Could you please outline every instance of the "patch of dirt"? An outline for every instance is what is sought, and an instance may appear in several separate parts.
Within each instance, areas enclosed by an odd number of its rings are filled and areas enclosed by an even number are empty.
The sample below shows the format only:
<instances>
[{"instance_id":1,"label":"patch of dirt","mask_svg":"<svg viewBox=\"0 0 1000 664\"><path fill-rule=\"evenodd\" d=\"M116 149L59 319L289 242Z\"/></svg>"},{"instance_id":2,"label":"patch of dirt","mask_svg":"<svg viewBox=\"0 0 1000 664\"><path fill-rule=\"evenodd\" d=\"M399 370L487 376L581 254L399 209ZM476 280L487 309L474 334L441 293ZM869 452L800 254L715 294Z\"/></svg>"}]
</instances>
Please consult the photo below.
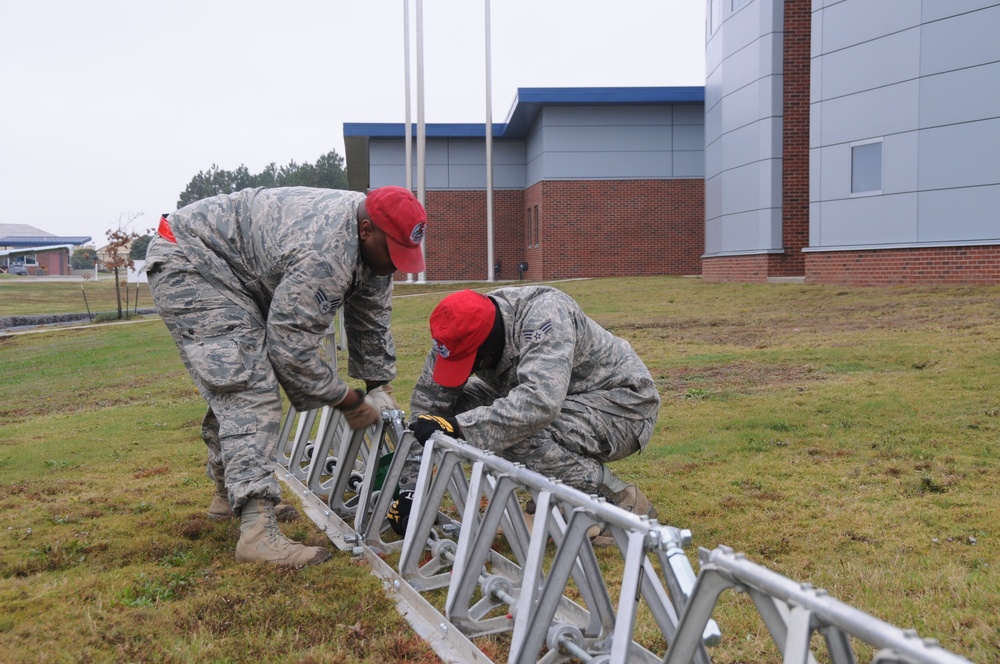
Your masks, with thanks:
<instances>
[{"instance_id":1,"label":"patch of dirt","mask_svg":"<svg viewBox=\"0 0 1000 664\"><path fill-rule=\"evenodd\" d=\"M674 367L665 374L653 375L663 394L678 397L687 397L692 390L703 390L708 392L729 391L745 394L751 394L766 389L773 389L791 386L800 386L825 379L826 375L814 367L806 365L771 365L747 361L743 361L723 365Z\"/></svg>"}]
</instances>

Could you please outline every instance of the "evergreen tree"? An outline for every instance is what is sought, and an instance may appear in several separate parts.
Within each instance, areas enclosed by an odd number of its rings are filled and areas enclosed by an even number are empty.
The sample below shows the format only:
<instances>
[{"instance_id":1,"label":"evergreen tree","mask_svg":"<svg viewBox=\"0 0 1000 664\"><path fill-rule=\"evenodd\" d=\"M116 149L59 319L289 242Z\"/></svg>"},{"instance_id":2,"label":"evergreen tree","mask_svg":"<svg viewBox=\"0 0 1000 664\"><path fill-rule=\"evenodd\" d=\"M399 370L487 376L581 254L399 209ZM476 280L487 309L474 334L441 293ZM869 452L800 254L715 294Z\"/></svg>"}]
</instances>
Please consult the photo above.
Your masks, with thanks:
<instances>
[{"instance_id":1,"label":"evergreen tree","mask_svg":"<svg viewBox=\"0 0 1000 664\"><path fill-rule=\"evenodd\" d=\"M229 193L252 187L302 186L342 189L347 189L347 177L344 158L334 149L318 158L314 164L308 162L300 164L293 160L288 165L279 167L272 161L260 173L252 174L246 166L242 164L233 171L225 170L214 164L206 171L201 171L193 177L179 197L177 208L182 207L192 202L215 195Z\"/></svg>"}]
</instances>

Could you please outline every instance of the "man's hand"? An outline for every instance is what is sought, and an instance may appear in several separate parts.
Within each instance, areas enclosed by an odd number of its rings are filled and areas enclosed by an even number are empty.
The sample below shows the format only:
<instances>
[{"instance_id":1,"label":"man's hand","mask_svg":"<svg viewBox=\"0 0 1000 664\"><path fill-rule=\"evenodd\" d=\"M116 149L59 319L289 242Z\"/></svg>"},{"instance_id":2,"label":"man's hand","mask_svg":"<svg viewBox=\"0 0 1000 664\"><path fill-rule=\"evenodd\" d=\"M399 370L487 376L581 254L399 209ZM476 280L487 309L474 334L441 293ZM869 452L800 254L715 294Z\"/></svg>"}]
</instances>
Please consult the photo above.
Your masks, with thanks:
<instances>
[{"instance_id":1,"label":"man's hand","mask_svg":"<svg viewBox=\"0 0 1000 664\"><path fill-rule=\"evenodd\" d=\"M452 437L457 438L461 436L461 432L456 419L452 417L446 417L424 414L418 416L409 426L419 443L424 444L433 433L440 431Z\"/></svg>"},{"instance_id":2,"label":"man's hand","mask_svg":"<svg viewBox=\"0 0 1000 664\"><path fill-rule=\"evenodd\" d=\"M387 519L391 527L395 533L401 536L405 535L407 525L412 506L412 502L414 494L414 490L402 490L398 498L391 503L387 515Z\"/></svg>"},{"instance_id":3,"label":"man's hand","mask_svg":"<svg viewBox=\"0 0 1000 664\"><path fill-rule=\"evenodd\" d=\"M392 395L393 391L391 384L387 383L373 389L369 390L365 398L368 402L376 411L391 410L403 410Z\"/></svg>"},{"instance_id":4,"label":"man's hand","mask_svg":"<svg viewBox=\"0 0 1000 664\"><path fill-rule=\"evenodd\" d=\"M353 390L339 403L335 407L342 411L349 427L353 430L365 429L373 425L379 421L380 417L379 411L372 407L366 400L363 394L360 390Z\"/></svg>"}]
</instances>

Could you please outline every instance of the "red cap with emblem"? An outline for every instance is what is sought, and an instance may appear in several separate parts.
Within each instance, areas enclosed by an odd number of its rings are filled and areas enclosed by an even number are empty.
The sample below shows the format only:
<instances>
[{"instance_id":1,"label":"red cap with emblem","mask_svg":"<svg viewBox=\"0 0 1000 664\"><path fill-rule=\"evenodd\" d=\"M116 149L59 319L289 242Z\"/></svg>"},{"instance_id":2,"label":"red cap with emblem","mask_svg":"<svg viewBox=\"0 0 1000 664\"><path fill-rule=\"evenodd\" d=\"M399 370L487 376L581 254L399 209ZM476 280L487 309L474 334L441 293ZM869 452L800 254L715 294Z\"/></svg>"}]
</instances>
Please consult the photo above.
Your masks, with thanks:
<instances>
[{"instance_id":1,"label":"red cap with emblem","mask_svg":"<svg viewBox=\"0 0 1000 664\"><path fill-rule=\"evenodd\" d=\"M423 206L408 189L396 186L386 186L375 189L368 193L366 201L366 210L373 223L386 234L389 253L394 265L398 270L409 273L419 273L425 271L425 263L420 244L424 237L426 222L426 212Z\"/></svg>"},{"instance_id":2,"label":"red cap with emblem","mask_svg":"<svg viewBox=\"0 0 1000 664\"><path fill-rule=\"evenodd\" d=\"M459 387L467 381L472 372L477 352L492 330L496 314L495 306L488 297L470 290L464 290L452 294L442 299L430 316L430 327L434 350L437 355L433 376L434 381L445 387Z\"/></svg>"}]
</instances>

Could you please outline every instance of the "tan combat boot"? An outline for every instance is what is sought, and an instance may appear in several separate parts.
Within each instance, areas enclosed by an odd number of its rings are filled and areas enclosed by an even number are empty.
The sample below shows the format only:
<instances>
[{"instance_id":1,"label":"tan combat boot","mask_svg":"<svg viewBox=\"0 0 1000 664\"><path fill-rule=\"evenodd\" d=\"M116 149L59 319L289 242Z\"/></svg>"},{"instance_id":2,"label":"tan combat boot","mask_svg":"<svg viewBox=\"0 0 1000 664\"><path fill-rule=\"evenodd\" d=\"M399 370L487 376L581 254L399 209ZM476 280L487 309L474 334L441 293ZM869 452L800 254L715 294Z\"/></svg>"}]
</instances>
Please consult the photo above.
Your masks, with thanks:
<instances>
[{"instance_id":1,"label":"tan combat boot","mask_svg":"<svg viewBox=\"0 0 1000 664\"><path fill-rule=\"evenodd\" d=\"M217 493L213 496L207 512L207 518L214 521L225 520L236 517L229 502L227 493Z\"/></svg>"},{"instance_id":2,"label":"tan combat boot","mask_svg":"<svg viewBox=\"0 0 1000 664\"><path fill-rule=\"evenodd\" d=\"M644 515L652 519L657 517L658 511L649 500L635 484L628 484L624 489L616 493L606 493L602 488L602 492L609 502L637 515ZM599 547L614 544L614 538L606 529L602 529L595 525L588 529L587 534L591 541L593 546Z\"/></svg>"},{"instance_id":3,"label":"tan combat boot","mask_svg":"<svg viewBox=\"0 0 1000 664\"><path fill-rule=\"evenodd\" d=\"M231 507L228 498L228 493L224 492L214 494L207 512L207 517L209 520L216 521L228 520L236 516ZM297 510L292 504L282 503L274 507L274 514L278 521L283 523L297 520L300 516Z\"/></svg>"},{"instance_id":4,"label":"tan combat boot","mask_svg":"<svg viewBox=\"0 0 1000 664\"><path fill-rule=\"evenodd\" d=\"M321 547L309 547L289 539L279 530L272 503L261 499L251 498L241 507L240 520L241 535L236 548L236 560L242 562L263 561L282 566L300 567L322 563L330 557L330 551Z\"/></svg>"}]
</instances>

